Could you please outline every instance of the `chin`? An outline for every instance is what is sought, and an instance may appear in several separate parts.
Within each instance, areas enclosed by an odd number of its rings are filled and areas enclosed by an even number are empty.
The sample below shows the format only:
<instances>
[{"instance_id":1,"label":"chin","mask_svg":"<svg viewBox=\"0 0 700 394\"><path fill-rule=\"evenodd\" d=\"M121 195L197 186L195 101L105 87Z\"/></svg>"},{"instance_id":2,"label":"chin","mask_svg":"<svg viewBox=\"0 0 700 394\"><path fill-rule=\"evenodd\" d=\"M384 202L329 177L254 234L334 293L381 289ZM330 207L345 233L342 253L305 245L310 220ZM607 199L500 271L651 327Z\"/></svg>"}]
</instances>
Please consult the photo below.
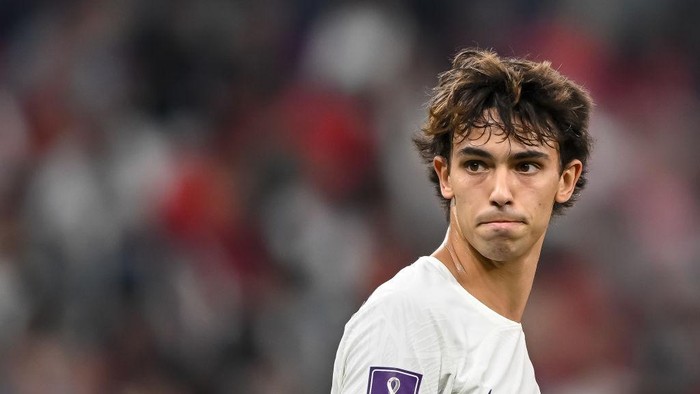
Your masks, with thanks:
<instances>
[{"instance_id":1,"label":"chin","mask_svg":"<svg viewBox=\"0 0 700 394\"><path fill-rule=\"evenodd\" d=\"M480 250L477 249L482 256L492 261L497 262L505 262L514 260L521 256L522 254L515 246L510 243L506 242L501 242L487 241L488 245Z\"/></svg>"},{"instance_id":2,"label":"chin","mask_svg":"<svg viewBox=\"0 0 700 394\"><path fill-rule=\"evenodd\" d=\"M489 260L495 262L503 263L515 260L516 259L518 255L514 253L510 252L503 252L499 251L492 253L484 254L484 258L485 257Z\"/></svg>"}]
</instances>

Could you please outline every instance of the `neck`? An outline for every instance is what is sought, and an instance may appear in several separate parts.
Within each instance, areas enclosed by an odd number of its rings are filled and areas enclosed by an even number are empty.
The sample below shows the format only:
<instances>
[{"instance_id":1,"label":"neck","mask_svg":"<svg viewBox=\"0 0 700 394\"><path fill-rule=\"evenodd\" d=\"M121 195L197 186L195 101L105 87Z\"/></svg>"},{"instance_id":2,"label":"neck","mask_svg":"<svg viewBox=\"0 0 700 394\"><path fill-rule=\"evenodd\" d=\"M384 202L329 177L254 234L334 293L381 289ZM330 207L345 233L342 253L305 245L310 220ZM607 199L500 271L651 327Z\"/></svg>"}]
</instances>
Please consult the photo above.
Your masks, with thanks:
<instances>
[{"instance_id":1,"label":"neck","mask_svg":"<svg viewBox=\"0 0 700 394\"><path fill-rule=\"evenodd\" d=\"M510 261L495 261L487 259L477 251L450 226L444 241L432 255L437 258L447 267L463 288L485 305L499 314L511 320L520 322L531 290L544 236L534 245L529 252Z\"/></svg>"}]
</instances>

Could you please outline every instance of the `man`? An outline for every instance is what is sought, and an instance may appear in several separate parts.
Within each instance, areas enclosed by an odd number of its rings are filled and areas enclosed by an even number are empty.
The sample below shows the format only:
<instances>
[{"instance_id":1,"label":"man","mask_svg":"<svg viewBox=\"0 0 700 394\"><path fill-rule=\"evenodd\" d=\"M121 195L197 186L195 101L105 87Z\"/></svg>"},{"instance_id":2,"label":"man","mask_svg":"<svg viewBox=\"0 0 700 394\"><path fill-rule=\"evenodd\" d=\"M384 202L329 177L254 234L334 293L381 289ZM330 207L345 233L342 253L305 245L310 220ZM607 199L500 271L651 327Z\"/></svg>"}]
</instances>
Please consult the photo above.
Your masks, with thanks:
<instances>
[{"instance_id":1,"label":"man","mask_svg":"<svg viewBox=\"0 0 700 394\"><path fill-rule=\"evenodd\" d=\"M539 393L520 322L529 296L546 231L552 215L571 205L585 184L585 168L591 145L588 129L591 100L587 92L544 63L502 58L490 50L466 49L457 54L450 70L441 74L430 103L428 121L414 142L430 169L430 177L444 203L449 224L444 242L429 256L422 257L377 289L347 324L335 360L332 393L402 394L407 393Z\"/></svg>"}]
</instances>

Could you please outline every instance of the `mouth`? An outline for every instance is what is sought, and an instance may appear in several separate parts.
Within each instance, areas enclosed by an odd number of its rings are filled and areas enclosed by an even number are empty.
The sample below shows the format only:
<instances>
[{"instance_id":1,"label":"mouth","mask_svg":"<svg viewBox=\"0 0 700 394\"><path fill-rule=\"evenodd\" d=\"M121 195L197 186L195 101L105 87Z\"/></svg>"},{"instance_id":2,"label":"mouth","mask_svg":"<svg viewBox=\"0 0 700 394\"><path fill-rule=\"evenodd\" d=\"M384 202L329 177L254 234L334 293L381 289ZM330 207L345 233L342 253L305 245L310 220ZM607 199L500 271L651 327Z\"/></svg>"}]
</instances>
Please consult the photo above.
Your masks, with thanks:
<instances>
[{"instance_id":1,"label":"mouth","mask_svg":"<svg viewBox=\"0 0 700 394\"><path fill-rule=\"evenodd\" d=\"M486 217L488 218L484 218L479 222L480 226L482 224L488 224L513 223L524 224L525 220L518 217Z\"/></svg>"},{"instance_id":2,"label":"mouth","mask_svg":"<svg viewBox=\"0 0 700 394\"><path fill-rule=\"evenodd\" d=\"M510 233L525 224L521 221L503 220L493 220L491 221L487 221L480 224L480 228L481 227L490 231L499 232L506 232Z\"/></svg>"},{"instance_id":3,"label":"mouth","mask_svg":"<svg viewBox=\"0 0 700 394\"><path fill-rule=\"evenodd\" d=\"M526 222L523 218L515 216L491 215L493 216L487 216L482 218L478 223L479 226L483 226L501 228L509 228L517 226L526 224Z\"/></svg>"},{"instance_id":4,"label":"mouth","mask_svg":"<svg viewBox=\"0 0 700 394\"><path fill-rule=\"evenodd\" d=\"M504 223L523 223L523 221L519 220L487 220L489 221L484 221L479 224L485 224Z\"/></svg>"},{"instance_id":5,"label":"mouth","mask_svg":"<svg viewBox=\"0 0 700 394\"><path fill-rule=\"evenodd\" d=\"M494 220L492 221L486 221L479 224L482 225L510 225L523 224L525 223L521 221L509 220Z\"/></svg>"}]
</instances>

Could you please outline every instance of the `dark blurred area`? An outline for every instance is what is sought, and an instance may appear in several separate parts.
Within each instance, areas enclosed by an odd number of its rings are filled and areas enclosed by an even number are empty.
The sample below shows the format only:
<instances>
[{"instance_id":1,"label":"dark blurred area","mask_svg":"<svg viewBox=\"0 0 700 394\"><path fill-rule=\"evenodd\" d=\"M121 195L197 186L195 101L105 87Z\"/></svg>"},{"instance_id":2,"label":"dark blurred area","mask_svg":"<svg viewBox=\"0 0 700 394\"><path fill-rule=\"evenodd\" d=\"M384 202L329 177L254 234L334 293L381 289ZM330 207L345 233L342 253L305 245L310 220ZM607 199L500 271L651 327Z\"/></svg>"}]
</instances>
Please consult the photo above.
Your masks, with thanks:
<instances>
[{"instance_id":1,"label":"dark blurred area","mask_svg":"<svg viewBox=\"0 0 700 394\"><path fill-rule=\"evenodd\" d=\"M314 0L283 1L165 0L81 1L3 0L0 7L0 393L328 393L335 351L346 321L377 285L420 256L430 254L444 237L445 219L410 139L420 129L430 89L457 49L476 45L551 63L591 91L597 104L591 128L596 141L587 191L567 215L553 220L524 324L540 386L545 393L700 393L700 165L698 161L700 98L700 3L689 0L544 1L528 0L325 2Z\"/></svg>"}]
</instances>

